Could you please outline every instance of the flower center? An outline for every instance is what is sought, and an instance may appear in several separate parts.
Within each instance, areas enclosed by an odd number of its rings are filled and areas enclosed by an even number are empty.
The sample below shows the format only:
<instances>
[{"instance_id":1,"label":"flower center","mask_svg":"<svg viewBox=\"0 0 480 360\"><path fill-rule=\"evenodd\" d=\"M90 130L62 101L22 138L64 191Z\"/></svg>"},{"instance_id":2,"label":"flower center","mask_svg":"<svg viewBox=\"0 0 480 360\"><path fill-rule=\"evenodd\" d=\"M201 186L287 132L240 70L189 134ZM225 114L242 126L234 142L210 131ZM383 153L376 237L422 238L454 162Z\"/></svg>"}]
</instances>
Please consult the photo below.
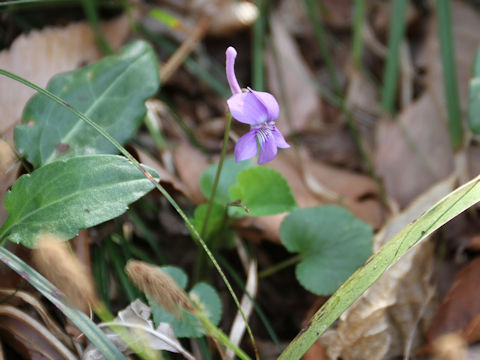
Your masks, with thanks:
<instances>
[{"instance_id":1,"label":"flower center","mask_svg":"<svg viewBox=\"0 0 480 360\"><path fill-rule=\"evenodd\" d=\"M267 121L257 125L251 127L256 130L256 134L258 139L261 144L265 143L268 138L272 136L272 132L275 128L275 121Z\"/></svg>"}]
</instances>

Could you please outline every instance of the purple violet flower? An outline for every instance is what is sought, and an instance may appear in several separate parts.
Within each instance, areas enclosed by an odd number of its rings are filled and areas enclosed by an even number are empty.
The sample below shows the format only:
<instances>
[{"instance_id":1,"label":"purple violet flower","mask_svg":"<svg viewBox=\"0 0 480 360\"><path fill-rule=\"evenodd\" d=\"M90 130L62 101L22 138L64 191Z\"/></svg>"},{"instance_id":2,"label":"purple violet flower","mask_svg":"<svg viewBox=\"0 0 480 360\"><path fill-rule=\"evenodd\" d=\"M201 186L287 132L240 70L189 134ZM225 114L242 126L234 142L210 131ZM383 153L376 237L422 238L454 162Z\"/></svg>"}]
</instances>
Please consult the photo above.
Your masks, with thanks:
<instances>
[{"instance_id":1,"label":"purple violet flower","mask_svg":"<svg viewBox=\"0 0 480 360\"><path fill-rule=\"evenodd\" d=\"M249 159L253 157L257 154L257 139L260 146L260 154L258 160L258 165L273 160L277 154L277 148L289 148L290 146L276 127L275 123L279 113L279 106L276 100L270 93L255 91L249 88L243 93L235 76L234 68L235 60L237 53L233 47L229 47L226 51L226 72L229 85L233 94L227 101L228 107L234 119L251 126L251 130L240 138L235 147L234 154L237 162Z\"/></svg>"}]
</instances>

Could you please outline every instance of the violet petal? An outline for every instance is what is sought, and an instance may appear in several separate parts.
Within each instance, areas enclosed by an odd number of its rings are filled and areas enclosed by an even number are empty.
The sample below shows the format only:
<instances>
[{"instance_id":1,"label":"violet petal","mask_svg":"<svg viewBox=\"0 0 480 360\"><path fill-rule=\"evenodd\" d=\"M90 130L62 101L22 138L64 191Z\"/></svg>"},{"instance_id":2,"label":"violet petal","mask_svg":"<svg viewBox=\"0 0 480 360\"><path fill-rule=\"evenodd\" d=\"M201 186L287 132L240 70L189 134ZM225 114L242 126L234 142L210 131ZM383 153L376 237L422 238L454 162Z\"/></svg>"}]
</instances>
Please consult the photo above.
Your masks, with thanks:
<instances>
[{"instance_id":1,"label":"violet petal","mask_svg":"<svg viewBox=\"0 0 480 360\"><path fill-rule=\"evenodd\" d=\"M277 153L277 148L274 136L270 133L265 142L261 143L260 155L259 156L258 160L258 164L260 164L268 162L274 159Z\"/></svg>"},{"instance_id":2,"label":"violet petal","mask_svg":"<svg viewBox=\"0 0 480 360\"><path fill-rule=\"evenodd\" d=\"M252 92L259 101L264 105L267 110L268 115L267 120L268 121L272 121L277 119L278 118L280 109L279 110L279 105L274 96L269 93L265 92L256 91L249 88L248 88L250 92Z\"/></svg>"},{"instance_id":3,"label":"violet petal","mask_svg":"<svg viewBox=\"0 0 480 360\"><path fill-rule=\"evenodd\" d=\"M275 127L274 127L272 131L272 133L275 139L276 145L277 147L282 148L289 148L290 146L286 141L280 131Z\"/></svg>"},{"instance_id":4,"label":"violet petal","mask_svg":"<svg viewBox=\"0 0 480 360\"><path fill-rule=\"evenodd\" d=\"M240 122L252 125L258 125L267 120L268 114L266 107L250 92L244 92L246 93L235 94L230 97L227 101L228 106L231 113L234 118Z\"/></svg>"},{"instance_id":5,"label":"violet petal","mask_svg":"<svg viewBox=\"0 0 480 360\"><path fill-rule=\"evenodd\" d=\"M251 158L255 156L257 152L256 130L250 130L238 140L236 145L234 151L235 158L237 162L246 160Z\"/></svg>"},{"instance_id":6,"label":"violet petal","mask_svg":"<svg viewBox=\"0 0 480 360\"><path fill-rule=\"evenodd\" d=\"M226 53L226 74L228 83L233 94L237 94L242 92L236 77L234 70L235 61L237 54L236 50L232 47L231 46L227 48Z\"/></svg>"}]
</instances>

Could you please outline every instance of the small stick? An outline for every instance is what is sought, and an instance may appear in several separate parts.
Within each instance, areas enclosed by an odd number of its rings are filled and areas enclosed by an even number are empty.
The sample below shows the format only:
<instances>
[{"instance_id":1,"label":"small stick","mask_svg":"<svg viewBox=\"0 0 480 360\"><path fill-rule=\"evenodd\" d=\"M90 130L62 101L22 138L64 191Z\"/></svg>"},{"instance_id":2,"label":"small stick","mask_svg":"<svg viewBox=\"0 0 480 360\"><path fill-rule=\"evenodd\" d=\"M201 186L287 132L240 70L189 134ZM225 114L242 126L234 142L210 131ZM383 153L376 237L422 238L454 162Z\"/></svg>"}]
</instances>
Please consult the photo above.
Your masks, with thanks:
<instances>
[{"instance_id":1,"label":"small stick","mask_svg":"<svg viewBox=\"0 0 480 360\"><path fill-rule=\"evenodd\" d=\"M204 36L210 25L210 16L203 16L199 21L194 29L189 36L175 52L160 69L160 78L163 84L167 82L173 74L174 74L184 61L187 56L193 51L197 44Z\"/></svg>"}]
</instances>

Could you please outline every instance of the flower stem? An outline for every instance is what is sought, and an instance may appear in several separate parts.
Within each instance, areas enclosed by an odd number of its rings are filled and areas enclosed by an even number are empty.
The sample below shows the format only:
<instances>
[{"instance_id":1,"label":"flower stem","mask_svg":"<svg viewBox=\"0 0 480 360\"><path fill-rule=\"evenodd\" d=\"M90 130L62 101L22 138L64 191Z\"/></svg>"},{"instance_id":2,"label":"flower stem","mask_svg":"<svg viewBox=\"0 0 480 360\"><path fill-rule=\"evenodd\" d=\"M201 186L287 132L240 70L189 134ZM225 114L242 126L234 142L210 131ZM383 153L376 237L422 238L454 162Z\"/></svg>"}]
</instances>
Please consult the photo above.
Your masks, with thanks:
<instances>
[{"instance_id":1,"label":"flower stem","mask_svg":"<svg viewBox=\"0 0 480 360\"><path fill-rule=\"evenodd\" d=\"M256 343L245 315L241 307L240 303L224 273L207 245L185 213L173 198L160 183L156 181L150 173L142 167L140 163L116 140L100 126L95 123L88 117L71 105L51 92L40 87L21 77L0 68L0 75L4 75L25 85L48 97L65 108L76 115L92 127L103 136L137 167L144 175L167 200L174 208L184 221L186 226L191 233L193 238L203 249L209 258L225 284L233 300L246 324L247 331L255 351L257 360L259 358ZM0 234L0 241L7 233L9 229L4 229Z\"/></svg>"},{"instance_id":2,"label":"flower stem","mask_svg":"<svg viewBox=\"0 0 480 360\"><path fill-rule=\"evenodd\" d=\"M258 275L259 278L264 278L272 275L279 271L284 269L298 262L302 259L302 255L298 254L281 262L274 265L260 272Z\"/></svg>"},{"instance_id":3,"label":"flower stem","mask_svg":"<svg viewBox=\"0 0 480 360\"><path fill-rule=\"evenodd\" d=\"M207 228L209 219L213 205L218 185L219 180L221 173L226 153L229 137L230 130L232 117L230 113L228 113L224 135L223 144L220 159L218 165L210 198L207 210L202 226L200 234L204 239Z\"/></svg>"}]
</instances>

